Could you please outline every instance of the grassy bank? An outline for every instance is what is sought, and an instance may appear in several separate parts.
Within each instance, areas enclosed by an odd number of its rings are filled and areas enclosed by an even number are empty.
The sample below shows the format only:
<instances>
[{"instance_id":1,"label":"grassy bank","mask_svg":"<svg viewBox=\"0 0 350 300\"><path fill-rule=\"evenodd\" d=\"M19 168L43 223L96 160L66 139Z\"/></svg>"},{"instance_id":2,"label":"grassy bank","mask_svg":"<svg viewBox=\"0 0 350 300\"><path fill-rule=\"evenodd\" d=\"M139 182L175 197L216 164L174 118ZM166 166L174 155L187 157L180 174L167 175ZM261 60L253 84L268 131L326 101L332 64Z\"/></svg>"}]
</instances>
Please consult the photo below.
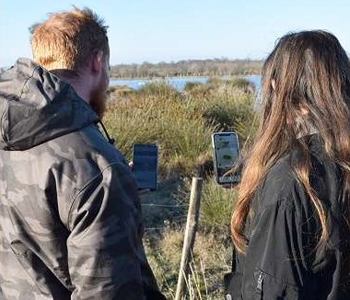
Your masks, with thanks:
<instances>
[{"instance_id":1,"label":"grassy bank","mask_svg":"<svg viewBox=\"0 0 350 300\"><path fill-rule=\"evenodd\" d=\"M188 282L189 292L184 299L223 299L222 277L228 271L231 263L231 251L229 232L230 217L235 201L235 191L222 189L214 182L211 143L211 134L216 131L234 131L238 133L242 145L250 143L255 131L255 112L252 108L254 97L251 85L243 80L227 80L211 79L206 85L189 83L181 93L164 83L150 84L137 91L115 88L111 88L109 105L105 120L109 133L116 139L116 145L129 160L133 143L157 143L159 147L159 190L142 196L142 201L145 230L145 245L150 262L162 290L169 299L173 299L175 293L183 239L184 225L186 220L191 178L200 166L205 172L201 205L199 232L196 239L190 279Z\"/></svg>"}]
</instances>

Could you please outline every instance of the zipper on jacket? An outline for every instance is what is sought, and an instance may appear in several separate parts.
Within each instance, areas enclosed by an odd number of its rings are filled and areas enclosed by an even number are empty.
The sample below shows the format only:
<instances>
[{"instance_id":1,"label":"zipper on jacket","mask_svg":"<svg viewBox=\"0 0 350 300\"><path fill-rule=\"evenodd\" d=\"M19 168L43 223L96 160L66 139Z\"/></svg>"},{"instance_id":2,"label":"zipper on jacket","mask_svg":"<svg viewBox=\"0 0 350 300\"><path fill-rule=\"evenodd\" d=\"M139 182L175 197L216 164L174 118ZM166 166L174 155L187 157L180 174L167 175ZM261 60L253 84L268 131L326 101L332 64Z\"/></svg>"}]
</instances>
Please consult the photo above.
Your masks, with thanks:
<instances>
[{"instance_id":1,"label":"zipper on jacket","mask_svg":"<svg viewBox=\"0 0 350 300\"><path fill-rule=\"evenodd\" d=\"M259 275L257 281L257 291L258 289L261 293L262 291L263 284L264 274L261 272L259 272Z\"/></svg>"},{"instance_id":2,"label":"zipper on jacket","mask_svg":"<svg viewBox=\"0 0 350 300\"><path fill-rule=\"evenodd\" d=\"M256 285L255 298L253 299L263 299L264 290L263 289L264 279L266 275L264 272L257 268L255 272Z\"/></svg>"}]
</instances>

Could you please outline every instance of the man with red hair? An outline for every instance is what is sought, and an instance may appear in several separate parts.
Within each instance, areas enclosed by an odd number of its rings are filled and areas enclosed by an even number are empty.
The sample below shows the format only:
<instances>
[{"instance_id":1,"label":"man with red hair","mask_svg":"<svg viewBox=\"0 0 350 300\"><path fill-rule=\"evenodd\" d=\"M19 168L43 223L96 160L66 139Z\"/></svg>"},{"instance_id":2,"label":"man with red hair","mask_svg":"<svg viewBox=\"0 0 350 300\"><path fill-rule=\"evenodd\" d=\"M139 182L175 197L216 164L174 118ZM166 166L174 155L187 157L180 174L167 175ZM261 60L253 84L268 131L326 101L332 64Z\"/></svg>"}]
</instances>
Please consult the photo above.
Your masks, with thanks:
<instances>
[{"instance_id":1,"label":"man with red hair","mask_svg":"<svg viewBox=\"0 0 350 300\"><path fill-rule=\"evenodd\" d=\"M142 243L142 222L139 197L135 181L124 158L104 137L97 126L105 111L106 90L108 86L109 52L107 29L102 20L90 10L75 8L71 11L51 15L48 20L33 27L31 41L34 60L19 59L13 67L0 75L0 286L7 299L136 299L163 299L147 261Z\"/></svg>"}]
</instances>

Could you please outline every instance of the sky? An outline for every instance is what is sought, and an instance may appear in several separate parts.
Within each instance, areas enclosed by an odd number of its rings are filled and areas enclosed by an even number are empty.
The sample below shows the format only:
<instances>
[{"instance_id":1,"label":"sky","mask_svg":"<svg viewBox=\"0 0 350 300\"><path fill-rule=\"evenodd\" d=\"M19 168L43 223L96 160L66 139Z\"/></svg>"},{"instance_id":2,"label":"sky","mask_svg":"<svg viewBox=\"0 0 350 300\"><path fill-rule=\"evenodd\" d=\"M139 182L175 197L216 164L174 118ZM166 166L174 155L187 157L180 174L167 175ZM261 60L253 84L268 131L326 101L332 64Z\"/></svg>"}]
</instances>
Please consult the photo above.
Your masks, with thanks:
<instances>
[{"instance_id":1,"label":"sky","mask_svg":"<svg viewBox=\"0 0 350 300\"><path fill-rule=\"evenodd\" d=\"M264 59L273 48L277 39L288 32L301 30L324 29L336 35L346 51L350 54L350 1L346 0L202 0L56 0L0 0L0 67L11 66L18 57L31 57L29 27L35 23L44 21L50 12L69 10L74 5L80 8L89 7L104 19L109 28L108 33L111 51L111 65L149 62L154 63L163 61L168 62L191 59L227 58L232 59Z\"/></svg>"}]
</instances>

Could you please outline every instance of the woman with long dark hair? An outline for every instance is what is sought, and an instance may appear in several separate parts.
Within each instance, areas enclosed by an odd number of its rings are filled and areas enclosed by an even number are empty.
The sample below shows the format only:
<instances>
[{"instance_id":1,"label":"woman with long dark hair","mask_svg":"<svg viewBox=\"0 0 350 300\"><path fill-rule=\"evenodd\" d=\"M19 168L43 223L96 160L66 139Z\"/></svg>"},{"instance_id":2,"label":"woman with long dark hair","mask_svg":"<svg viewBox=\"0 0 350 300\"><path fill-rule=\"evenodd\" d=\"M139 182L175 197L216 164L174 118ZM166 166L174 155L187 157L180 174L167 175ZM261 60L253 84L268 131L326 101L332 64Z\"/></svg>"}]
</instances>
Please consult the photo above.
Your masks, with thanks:
<instances>
[{"instance_id":1,"label":"woman with long dark hair","mask_svg":"<svg viewBox=\"0 0 350 300\"><path fill-rule=\"evenodd\" d=\"M264 64L262 76L262 106L260 127L253 145L246 159L239 188L239 196L232 218L231 229L235 252L232 272L226 279L228 290L227 299L350 299L349 279L350 201L350 64L346 53L334 35L324 31L305 31L286 35L280 39Z\"/></svg>"}]
</instances>

